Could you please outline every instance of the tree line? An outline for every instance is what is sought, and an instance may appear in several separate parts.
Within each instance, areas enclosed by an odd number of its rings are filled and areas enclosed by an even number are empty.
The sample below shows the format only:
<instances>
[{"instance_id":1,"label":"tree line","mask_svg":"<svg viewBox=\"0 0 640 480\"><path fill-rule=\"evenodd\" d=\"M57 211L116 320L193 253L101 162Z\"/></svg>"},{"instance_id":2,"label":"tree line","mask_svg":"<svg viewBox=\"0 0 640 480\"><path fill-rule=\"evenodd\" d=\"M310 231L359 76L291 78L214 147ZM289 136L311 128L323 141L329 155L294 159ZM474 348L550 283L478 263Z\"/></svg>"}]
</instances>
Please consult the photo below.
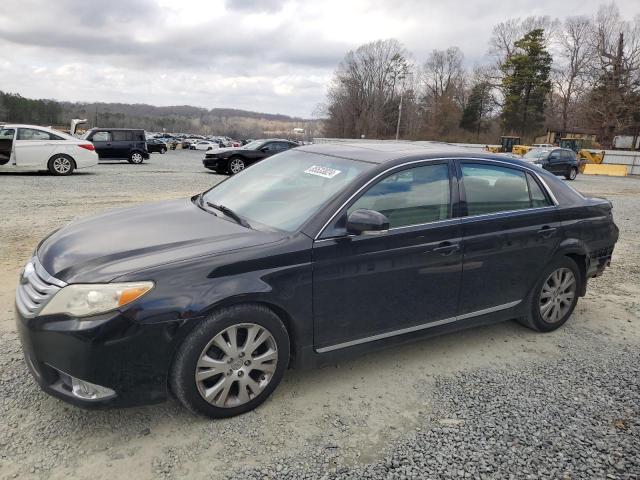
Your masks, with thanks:
<instances>
[{"instance_id":1,"label":"tree line","mask_svg":"<svg viewBox=\"0 0 640 480\"><path fill-rule=\"evenodd\" d=\"M67 128L73 118L88 119L86 128L99 127L142 128L148 131L161 132L226 135L235 138L261 138L264 131L290 131L295 127L302 127L311 131L313 122L280 114L270 114L224 108L207 109L189 106L179 106L159 107L143 104L66 102L44 99L30 99L15 93L0 92L0 122L22 123Z\"/></svg>"},{"instance_id":2,"label":"tree line","mask_svg":"<svg viewBox=\"0 0 640 480\"><path fill-rule=\"evenodd\" d=\"M461 49L453 46L443 50L433 50L423 62L417 62L401 43L394 39L380 40L363 45L347 54L339 64L329 87L327 100L320 109L325 119L325 136L351 138L393 138L397 134L402 138L495 143L500 135L515 135L529 141L549 130L564 132L575 131L596 133L601 146L609 148L616 134L638 135L640 131L640 14L631 19L622 18L615 3L601 6L593 16L570 16L561 21L547 16L510 19L493 26L486 63L467 69Z\"/></svg>"}]
</instances>

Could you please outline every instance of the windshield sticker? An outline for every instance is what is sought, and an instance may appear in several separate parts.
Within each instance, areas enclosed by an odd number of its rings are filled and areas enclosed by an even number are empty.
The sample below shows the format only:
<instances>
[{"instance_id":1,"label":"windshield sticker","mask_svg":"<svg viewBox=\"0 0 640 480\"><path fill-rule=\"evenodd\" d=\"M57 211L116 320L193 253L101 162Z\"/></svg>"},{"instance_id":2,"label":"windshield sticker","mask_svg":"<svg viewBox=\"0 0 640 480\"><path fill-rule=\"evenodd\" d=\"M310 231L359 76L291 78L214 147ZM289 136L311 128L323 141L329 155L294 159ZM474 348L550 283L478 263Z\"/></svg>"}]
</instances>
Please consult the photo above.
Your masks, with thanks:
<instances>
[{"instance_id":1,"label":"windshield sticker","mask_svg":"<svg viewBox=\"0 0 640 480\"><path fill-rule=\"evenodd\" d=\"M317 166L315 165L310 167L303 172L305 173L318 176L325 178L330 179L341 173L341 171L329 167Z\"/></svg>"}]
</instances>

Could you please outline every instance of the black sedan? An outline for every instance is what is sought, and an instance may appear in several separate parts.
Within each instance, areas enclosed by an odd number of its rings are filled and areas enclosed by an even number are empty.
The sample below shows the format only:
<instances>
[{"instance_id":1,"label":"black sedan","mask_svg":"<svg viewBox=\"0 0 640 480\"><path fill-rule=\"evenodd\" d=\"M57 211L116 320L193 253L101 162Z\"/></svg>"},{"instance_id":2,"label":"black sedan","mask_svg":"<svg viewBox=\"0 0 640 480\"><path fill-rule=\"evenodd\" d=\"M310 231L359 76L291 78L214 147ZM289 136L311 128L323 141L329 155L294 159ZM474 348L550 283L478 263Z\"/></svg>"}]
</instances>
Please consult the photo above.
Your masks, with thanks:
<instances>
[{"instance_id":1,"label":"black sedan","mask_svg":"<svg viewBox=\"0 0 640 480\"><path fill-rule=\"evenodd\" d=\"M573 150L560 148L535 148L527 152L523 157L524 160L536 164L555 175L563 176L568 180L574 180L577 176L579 169L579 164L576 153Z\"/></svg>"},{"instance_id":2,"label":"black sedan","mask_svg":"<svg viewBox=\"0 0 640 480\"><path fill-rule=\"evenodd\" d=\"M618 235L609 200L584 197L544 170L516 159L443 147L388 144L304 146L276 155L192 198L168 201L107 213L71 223L43 240L21 274L16 296L16 320L28 367L43 390L59 398L81 406L123 406L164 401L170 391L189 409L216 418L244 413L260 405L278 385L288 367L302 368L334 361L340 357L486 323L515 319L536 331L549 332L563 326L586 291L588 279L601 274L609 264Z\"/></svg>"},{"instance_id":3,"label":"black sedan","mask_svg":"<svg viewBox=\"0 0 640 480\"><path fill-rule=\"evenodd\" d=\"M146 141L147 145L147 149L149 153L159 153L163 154L166 153L168 147L164 140L157 139L150 139Z\"/></svg>"},{"instance_id":4,"label":"black sedan","mask_svg":"<svg viewBox=\"0 0 640 480\"><path fill-rule=\"evenodd\" d=\"M203 162L204 167L219 173L225 173L231 175L238 173L243 170L248 166L272 155L285 151L298 146L298 144L287 140L279 139L264 139L260 140L255 140L241 147L235 148L225 148L207 153Z\"/></svg>"}]
</instances>

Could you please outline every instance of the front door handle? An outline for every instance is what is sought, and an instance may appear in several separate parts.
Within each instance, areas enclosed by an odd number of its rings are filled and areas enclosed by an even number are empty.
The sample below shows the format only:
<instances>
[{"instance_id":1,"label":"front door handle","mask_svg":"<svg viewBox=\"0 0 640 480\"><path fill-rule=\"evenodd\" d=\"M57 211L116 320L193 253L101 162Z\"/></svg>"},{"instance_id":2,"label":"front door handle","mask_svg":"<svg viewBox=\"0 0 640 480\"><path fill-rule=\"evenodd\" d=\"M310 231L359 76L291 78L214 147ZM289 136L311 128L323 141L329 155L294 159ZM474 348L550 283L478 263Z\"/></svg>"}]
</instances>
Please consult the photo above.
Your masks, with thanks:
<instances>
[{"instance_id":1,"label":"front door handle","mask_svg":"<svg viewBox=\"0 0 640 480\"><path fill-rule=\"evenodd\" d=\"M544 238L548 238L555 234L558 228L545 226L536 232L541 236Z\"/></svg>"},{"instance_id":2,"label":"front door handle","mask_svg":"<svg viewBox=\"0 0 640 480\"><path fill-rule=\"evenodd\" d=\"M453 244L448 242L444 242L437 247L435 247L432 251L440 254L444 256L446 256L451 255L451 254L460 250L460 248L459 244Z\"/></svg>"}]
</instances>

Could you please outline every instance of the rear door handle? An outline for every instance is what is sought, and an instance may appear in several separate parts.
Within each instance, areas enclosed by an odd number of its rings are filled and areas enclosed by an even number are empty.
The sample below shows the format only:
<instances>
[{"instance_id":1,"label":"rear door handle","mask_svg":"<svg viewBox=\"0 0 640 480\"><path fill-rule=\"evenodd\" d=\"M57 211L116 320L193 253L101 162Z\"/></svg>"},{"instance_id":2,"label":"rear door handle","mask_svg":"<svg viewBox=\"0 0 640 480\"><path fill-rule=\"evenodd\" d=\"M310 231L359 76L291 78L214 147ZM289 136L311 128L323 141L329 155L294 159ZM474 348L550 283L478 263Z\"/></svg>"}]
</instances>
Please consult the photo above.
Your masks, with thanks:
<instances>
[{"instance_id":1,"label":"rear door handle","mask_svg":"<svg viewBox=\"0 0 640 480\"><path fill-rule=\"evenodd\" d=\"M541 229L537 231L538 235L539 235L545 238L548 238L555 234L558 228L545 226Z\"/></svg>"},{"instance_id":2,"label":"rear door handle","mask_svg":"<svg viewBox=\"0 0 640 480\"><path fill-rule=\"evenodd\" d=\"M437 247L435 247L432 251L440 254L444 256L447 256L451 254L460 250L460 248L459 244L453 244L448 242L444 242Z\"/></svg>"}]
</instances>

